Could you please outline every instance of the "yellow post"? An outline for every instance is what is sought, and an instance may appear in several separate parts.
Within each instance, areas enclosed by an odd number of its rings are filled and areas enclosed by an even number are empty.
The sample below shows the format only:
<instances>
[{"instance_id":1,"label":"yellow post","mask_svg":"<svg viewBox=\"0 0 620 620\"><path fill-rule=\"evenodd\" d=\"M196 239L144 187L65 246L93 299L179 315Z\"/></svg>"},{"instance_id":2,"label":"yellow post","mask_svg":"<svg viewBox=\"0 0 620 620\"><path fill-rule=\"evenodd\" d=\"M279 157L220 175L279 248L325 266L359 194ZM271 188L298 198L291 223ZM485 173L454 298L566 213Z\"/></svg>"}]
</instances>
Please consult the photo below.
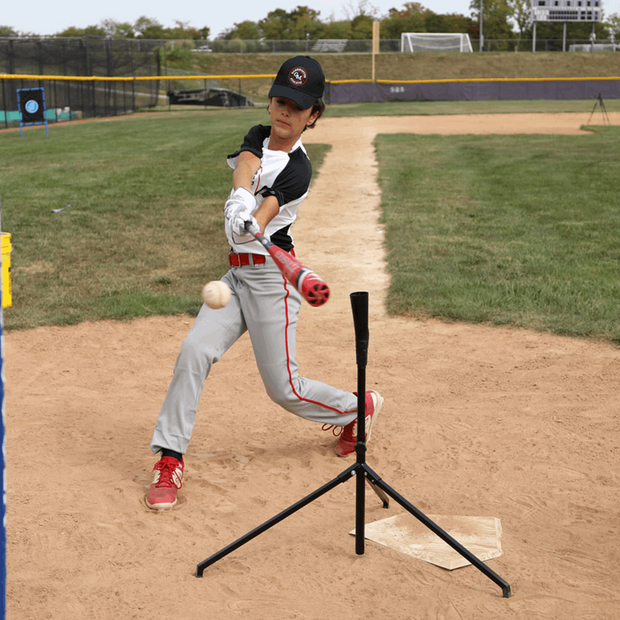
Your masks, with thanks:
<instances>
[{"instance_id":1,"label":"yellow post","mask_svg":"<svg viewBox=\"0 0 620 620\"><path fill-rule=\"evenodd\" d=\"M373 84L375 81L375 55L379 53L380 27L380 22L374 20L372 30L372 78Z\"/></svg>"},{"instance_id":2,"label":"yellow post","mask_svg":"<svg viewBox=\"0 0 620 620\"><path fill-rule=\"evenodd\" d=\"M5 233L0 233L1 239L1 275L2 297L2 308L6 308L12 306L12 294L10 270L10 256L12 251L11 238L10 233Z\"/></svg>"},{"instance_id":3,"label":"yellow post","mask_svg":"<svg viewBox=\"0 0 620 620\"><path fill-rule=\"evenodd\" d=\"M373 102L375 102L376 90L375 60L375 56L379 53L380 27L380 22L374 20L372 30L372 72L373 94Z\"/></svg>"}]
</instances>

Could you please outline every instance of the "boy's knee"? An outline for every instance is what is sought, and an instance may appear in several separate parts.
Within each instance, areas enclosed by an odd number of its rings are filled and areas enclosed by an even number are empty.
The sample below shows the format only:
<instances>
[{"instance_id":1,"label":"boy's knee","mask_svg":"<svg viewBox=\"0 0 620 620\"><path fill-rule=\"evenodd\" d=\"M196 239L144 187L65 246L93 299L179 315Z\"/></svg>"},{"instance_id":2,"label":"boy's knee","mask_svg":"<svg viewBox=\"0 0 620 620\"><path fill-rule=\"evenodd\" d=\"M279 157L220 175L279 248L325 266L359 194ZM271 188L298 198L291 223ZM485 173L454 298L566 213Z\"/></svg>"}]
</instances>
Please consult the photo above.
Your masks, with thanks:
<instances>
[{"instance_id":1,"label":"boy's knee","mask_svg":"<svg viewBox=\"0 0 620 620\"><path fill-rule=\"evenodd\" d=\"M266 387L267 393L272 401L287 411L295 414L302 403L302 401L288 381L283 383Z\"/></svg>"},{"instance_id":2,"label":"boy's knee","mask_svg":"<svg viewBox=\"0 0 620 620\"><path fill-rule=\"evenodd\" d=\"M294 413L295 407L299 402L299 398L294 393L290 386L288 385L271 386L266 388L267 390L267 394L274 403L287 410Z\"/></svg>"},{"instance_id":3,"label":"boy's knee","mask_svg":"<svg viewBox=\"0 0 620 620\"><path fill-rule=\"evenodd\" d=\"M203 368L205 364L209 367L217 360L212 348L189 337L187 337L183 342L180 349L177 360L177 366L188 368Z\"/></svg>"}]
</instances>

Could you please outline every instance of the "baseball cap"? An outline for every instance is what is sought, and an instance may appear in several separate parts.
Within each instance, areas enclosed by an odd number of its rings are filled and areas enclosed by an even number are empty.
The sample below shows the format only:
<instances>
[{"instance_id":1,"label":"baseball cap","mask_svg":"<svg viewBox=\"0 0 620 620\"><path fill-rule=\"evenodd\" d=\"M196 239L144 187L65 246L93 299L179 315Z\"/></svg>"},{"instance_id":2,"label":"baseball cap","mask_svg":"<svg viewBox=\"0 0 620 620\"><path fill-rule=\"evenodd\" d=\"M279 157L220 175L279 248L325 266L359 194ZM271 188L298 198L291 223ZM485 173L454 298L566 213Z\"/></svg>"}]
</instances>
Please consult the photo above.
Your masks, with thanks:
<instances>
[{"instance_id":1,"label":"baseball cap","mask_svg":"<svg viewBox=\"0 0 620 620\"><path fill-rule=\"evenodd\" d=\"M280 68L269 93L269 97L284 97L293 101L304 109L309 109L315 104L316 100L323 96L325 83L325 77L319 62L308 56L297 56L284 62Z\"/></svg>"}]
</instances>

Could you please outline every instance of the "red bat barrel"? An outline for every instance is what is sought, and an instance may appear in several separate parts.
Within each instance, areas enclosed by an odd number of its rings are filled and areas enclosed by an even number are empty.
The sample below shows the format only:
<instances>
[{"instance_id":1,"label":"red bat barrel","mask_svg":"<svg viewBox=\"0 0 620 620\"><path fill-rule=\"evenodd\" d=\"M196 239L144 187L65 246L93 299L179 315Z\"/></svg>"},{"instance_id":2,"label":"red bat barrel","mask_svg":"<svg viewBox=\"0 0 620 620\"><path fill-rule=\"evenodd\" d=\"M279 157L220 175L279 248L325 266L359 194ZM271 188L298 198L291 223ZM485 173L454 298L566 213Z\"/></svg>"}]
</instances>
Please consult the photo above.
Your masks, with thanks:
<instances>
[{"instance_id":1,"label":"red bat barrel","mask_svg":"<svg viewBox=\"0 0 620 620\"><path fill-rule=\"evenodd\" d=\"M316 307L322 305L328 300L330 292L328 286L315 273L305 267L298 277L298 284L296 287L309 304Z\"/></svg>"},{"instance_id":2,"label":"red bat barrel","mask_svg":"<svg viewBox=\"0 0 620 620\"><path fill-rule=\"evenodd\" d=\"M246 222L246 227L249 231L268 251L283 274L287 279L298 291L311 306L317 307L322 305L328 300L330 291L326 283L321 280L313 271L306 267L299 261L289 253L270 242L258 229L250 226Z\"/></svg>"}]
</instances>

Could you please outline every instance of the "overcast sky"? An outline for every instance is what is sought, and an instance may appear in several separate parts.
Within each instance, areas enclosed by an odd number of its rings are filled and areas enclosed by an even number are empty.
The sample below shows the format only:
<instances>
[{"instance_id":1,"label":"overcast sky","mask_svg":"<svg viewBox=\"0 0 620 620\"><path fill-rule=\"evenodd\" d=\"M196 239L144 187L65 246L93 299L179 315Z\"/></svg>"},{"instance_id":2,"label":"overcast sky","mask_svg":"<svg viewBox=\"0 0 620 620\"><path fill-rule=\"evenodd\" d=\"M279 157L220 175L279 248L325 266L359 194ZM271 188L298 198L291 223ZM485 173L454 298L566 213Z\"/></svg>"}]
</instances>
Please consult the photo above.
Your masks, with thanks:
<instances>
[{"instance_id":1,"label":"overcast sky","mask_svg":"<svg viewBox=\"0 0 620 620\"><path fill-rule=\"evenodd\" d=\"M59 32L70 26L83 27L100 24L103 20L109 19L133 24L139 17L144 16L154 19L166 27L173 27L177 20L199 29L207 25L211 32L211 38L245 20L258 21L266 16L271 11L279 8L290 11L302 4L320 12L320 19L327 22L331 16L337 20L351 18L359 13L359 7L364 6L368 14L375 14L379 17L386 16L390 8L402 8L405 3L399 0L347 0L342 2L329 0L186 0L178 4L169 0L106 0L102 2L83 0L66 0L58 2L47 0L31 0L25 5L9 0L4 0L0 15L0 25L9 26L20 32L49 35ZM422 5L436 13L456 13L470 15L469 0L419 0ZM603 8L606 15L620 12L620 0L603 0Z\"/></svg>"},{"instance_id":2,"label":"overcast sky","mask_svg":"<svg viewBox=\"0 0 620 620\"><path fill-rule=\"evenodd\" d=\"M0 25L10 26L17 31L45 35L57 33L70 26L83 27L95 25L106 19L133 24L139 17L144 16L154 19L166 27L173 27L176 19L198 29L209 26L212 38L237 23L247 20L256 22L265 17L271 10L280 9L290 11L300 5L309 7L320 12L320 21L326 21L332 16L337 20L351 18L359 13L359 0L336 1L330 0L186 0L178 4L169 0L107 0L103 2L84 0L68 0L57 2L46 0L32 0L23 5L18 2L4 0L0 15ZM469 14L469 0L422 0L421 4L437 13L454 13ZM375 7L378 16L387 15L389 8L402 8L404 3L399 0L370 0L365 4L367 14Z\"/></svg>"}]
</instances>

